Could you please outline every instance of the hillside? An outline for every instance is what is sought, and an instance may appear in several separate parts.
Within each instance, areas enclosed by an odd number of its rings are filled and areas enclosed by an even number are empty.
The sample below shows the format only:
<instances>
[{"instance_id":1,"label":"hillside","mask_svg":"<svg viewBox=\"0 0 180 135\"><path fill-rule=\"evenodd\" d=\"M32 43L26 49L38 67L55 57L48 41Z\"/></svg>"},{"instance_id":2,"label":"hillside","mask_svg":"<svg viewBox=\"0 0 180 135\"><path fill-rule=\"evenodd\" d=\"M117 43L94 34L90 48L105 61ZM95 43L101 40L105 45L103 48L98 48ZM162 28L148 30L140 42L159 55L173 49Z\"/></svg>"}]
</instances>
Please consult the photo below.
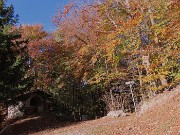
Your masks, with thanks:
<instances>
[{"instance_id":1,"label":"hillside","mask_svg":"<svg viewBox=\"0 0 180 135\"><path fill-rule=\"evenodd\" d=\"M27 118L27 119L17 121L8 128L6 130L3 134L12 135L28 134L31 135L147 135L180 135L180 85L171 91L167 91L163 93L158 95L152 99L151 99L143 105L142 111L137 114L131 114L125 117L113 118L106 117L99 119L88 121L77 123L60 123L52 116Z\"/></svg>"},{"instance_id":2,"label":"hillside","mask_svg":"<svg viewBox=\"0 0 180 135\"><path fill-rule=\"evenodd\" d=\"M0 135L106 135L180 135L180 44L180 0L63 0L57 4L55 2L39 1L18 3L18 1L12 3L7 0L0 0ZM40 19L49 20L51 18L52 30L45 29L46 22ZM26 17L27 22L22 19L20 12L29 14ZM45 16L49 10L55 12L47 17ZM36 16L41 20L34 20ZM48 8L43 9L47 4ZM19 23L20 20L25 23ZM56 10L51 6L54 5Z\"/></svg>"}]
</instances>

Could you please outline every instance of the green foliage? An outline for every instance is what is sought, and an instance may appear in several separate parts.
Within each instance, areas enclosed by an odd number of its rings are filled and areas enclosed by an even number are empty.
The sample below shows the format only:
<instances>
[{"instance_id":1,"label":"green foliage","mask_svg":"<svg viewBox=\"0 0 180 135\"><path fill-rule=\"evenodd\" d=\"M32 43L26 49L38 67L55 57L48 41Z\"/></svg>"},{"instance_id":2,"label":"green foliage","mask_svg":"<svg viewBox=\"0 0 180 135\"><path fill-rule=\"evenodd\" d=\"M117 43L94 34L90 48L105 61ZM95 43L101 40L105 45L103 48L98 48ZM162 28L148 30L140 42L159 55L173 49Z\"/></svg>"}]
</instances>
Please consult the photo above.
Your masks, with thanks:
<instances>
[{"instance_id":1,"label":"green foliage","mask_svg":"<svg viewBox=\"0 0 180 135\"><path fill-rule=\"evenodd\" d=\"M12 99L16 96L23 93L30 88L32 84L32 80L26 75L26 73L29 67L29 58L26 46L27 45L27 41L23 41L19 40L21 36L21 34L17 31L19 30L13 30L13 26L17 19L14 16L13 6L7 7L6 6L3 0L1 0L0 3L0 102L7 104L5 103L15 102Z\"/></svg>"}]
</instances>

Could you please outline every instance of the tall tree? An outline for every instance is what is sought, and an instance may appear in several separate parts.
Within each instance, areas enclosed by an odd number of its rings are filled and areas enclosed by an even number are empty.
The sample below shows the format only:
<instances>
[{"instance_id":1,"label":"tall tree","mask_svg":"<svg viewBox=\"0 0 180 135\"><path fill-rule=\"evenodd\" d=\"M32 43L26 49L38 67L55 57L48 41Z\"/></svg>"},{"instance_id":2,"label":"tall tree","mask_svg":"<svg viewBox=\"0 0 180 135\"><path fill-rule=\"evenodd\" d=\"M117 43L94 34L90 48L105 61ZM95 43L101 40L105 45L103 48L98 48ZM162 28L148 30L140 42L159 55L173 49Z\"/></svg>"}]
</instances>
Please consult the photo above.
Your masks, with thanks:
<instances>
[{"instance_id":1,"label":"tall tree","mask_svg":"<svg viewBox=\"0 0 180 135\"><path fill-rule=\"evenodd\" d=\"M27 45L27 41L21 40L20 41L21 36L20 32L16 29L13 29L13 28L17 21L17 16L14 16L14 9L12 5L8 7L5 3L5 0L0 0L0 102L5 104L10 103L12 103L8 101L14 101L9 99L13 99L14 97L23 93L30 88L32 81L27 75L26 73L28 69L29 65L29 58L26 45Z\"/></svg>"}]
</instances>

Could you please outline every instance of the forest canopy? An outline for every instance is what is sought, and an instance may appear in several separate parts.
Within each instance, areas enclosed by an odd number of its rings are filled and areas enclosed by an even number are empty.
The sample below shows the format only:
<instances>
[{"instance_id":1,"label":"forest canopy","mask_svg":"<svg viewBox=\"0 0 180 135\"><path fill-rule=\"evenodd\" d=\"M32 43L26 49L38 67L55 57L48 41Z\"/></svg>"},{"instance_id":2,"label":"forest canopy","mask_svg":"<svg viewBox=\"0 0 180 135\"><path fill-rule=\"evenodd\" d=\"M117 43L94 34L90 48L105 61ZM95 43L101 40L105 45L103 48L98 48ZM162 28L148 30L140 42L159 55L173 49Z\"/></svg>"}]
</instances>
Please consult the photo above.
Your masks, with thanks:
<instances>
[{"instance_id":1,"label":"forest canopy","mask_svg":"<svg viewBox=\"0 0 180 135\"><path fill-rule=\"evenodd\" d=\"M81 4L73 2L65 6L63 10L58 10L57 14L53 17L52 21L56 28L52 33L45 31L42 24L38 24L32 25L28 24L24 24L19 27L14 26L15 20L13 13L13 7L6 7L3 0L0 0L0 34L1 38L0 45L0 96L6 97L12 94L16 89L20 90L27 87L20 87L21 82L29 87L29 81L24 81L30 76L35 79L30 89L41 89L51 94L54 102L53 109L61 114L71 117L83 114L88 114L93 118L96 116L101 117L108 111L112 110L135 111L138 103L178 84L180 80L180 13L180 2L176 0L143 0L139 1L135 0L117 0L97 1ZM13 85L9 82L11 77L7 75L11 73L18 77L12 81ZM14 31L18 31L20 35L13 35ZM4 18L5 14L10 16ZM16 87L15 82L18 82ZM21 41L28 41L27 43ZM132 84L126 82L133 82ZM5 49L9 48L12 50Z\"/></svg>"}]
</instances>

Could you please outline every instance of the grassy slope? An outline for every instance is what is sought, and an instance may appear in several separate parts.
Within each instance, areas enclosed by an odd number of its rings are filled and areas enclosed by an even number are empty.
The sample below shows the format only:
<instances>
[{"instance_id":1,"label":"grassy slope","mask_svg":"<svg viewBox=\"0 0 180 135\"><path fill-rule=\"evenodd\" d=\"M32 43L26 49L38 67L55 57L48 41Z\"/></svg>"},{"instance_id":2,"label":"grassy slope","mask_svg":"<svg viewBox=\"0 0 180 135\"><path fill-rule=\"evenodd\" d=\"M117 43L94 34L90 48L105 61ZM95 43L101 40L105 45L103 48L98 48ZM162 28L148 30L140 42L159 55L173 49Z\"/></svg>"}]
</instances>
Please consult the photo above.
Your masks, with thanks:
<instances>
[{"instance_id":1,"label":"grassy slope","mask_svg":"<svg viewBox=\"0 0 180 135\"><path fill-rule=\"evenodd\" d=\"M177 88L171 91L168 91L158 95L144 104L141 112L137 114L131 114L130 116L117 118L109 118L107 117L95 120L88 121L77 123L69 123L65 124L59 123L57 125L57 121L53 117L49 119L50 118L44 118L40 117L30 118L18 121L11 126L4 134L9 134L18 135L22 134L41 135L180 135L180 84Z\"/></svg>"},{"instance_id":2,"label":"grassy slope","mask_svg":"<svg viewBox=\"0 0 180 135\"><path fill-rule=\"evenodd\" d=\"M131 116L118 118L104 118L96 120L84 122L79 124L66 127L49 131L41 132L46 135L50 134L67 135L71 135L71 134L75 135L79 134L84 135L88 134L91 135L100 135L98 134L107 135L114 135L112 134L119 135L167 135L180 135L180 86L177 87L177 88L172 91L163 93L158 95L149 101L146 108L140 113L142 114L132 114ZM149 104L149 109L148 107Z\"/></svg>"}]
</instances>

